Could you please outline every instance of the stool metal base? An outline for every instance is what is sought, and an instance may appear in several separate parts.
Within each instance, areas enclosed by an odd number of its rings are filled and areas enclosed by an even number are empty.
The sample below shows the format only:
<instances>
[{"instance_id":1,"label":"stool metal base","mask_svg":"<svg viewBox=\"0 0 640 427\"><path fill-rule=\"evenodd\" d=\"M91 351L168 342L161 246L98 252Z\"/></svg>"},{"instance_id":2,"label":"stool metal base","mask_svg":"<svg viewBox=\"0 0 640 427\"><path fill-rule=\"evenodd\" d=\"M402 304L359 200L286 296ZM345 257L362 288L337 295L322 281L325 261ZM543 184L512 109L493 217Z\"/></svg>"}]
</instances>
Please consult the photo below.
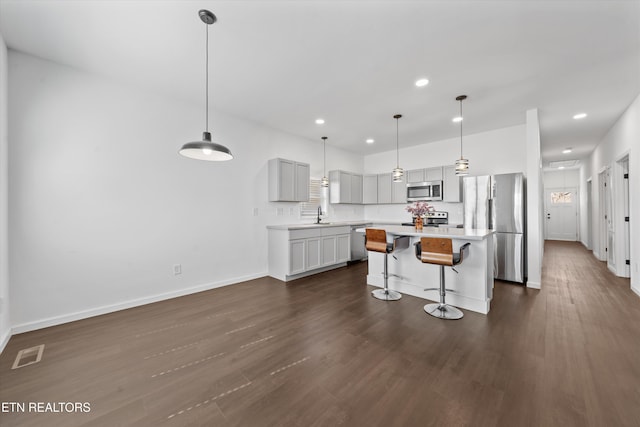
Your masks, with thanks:
<instances>
[{"instance_id":1,"label":"stool metal base","mask_svg":"<svg viewBox=\"0 0 640 427\"><path fill-rule=\"evenodd\" d=\"M464 315L463 312L458 309L457 308L447 304L436 303L432 303L424 306L424 311L428 314L432 316L444 319L453 320L461 319Z\"/></svg>"},{"instance_id":2,"label":"stool metal base","mask_svg":"<svg viewBox=\"0 0 640 427\"><path fill-rule=\"evenodd\" d=\"M402 296L400 293L392 290L382 289L378 289L371 292L372 296L376 298L381 300L392 301L400 300Z\"/></svg>"}]
</instances>

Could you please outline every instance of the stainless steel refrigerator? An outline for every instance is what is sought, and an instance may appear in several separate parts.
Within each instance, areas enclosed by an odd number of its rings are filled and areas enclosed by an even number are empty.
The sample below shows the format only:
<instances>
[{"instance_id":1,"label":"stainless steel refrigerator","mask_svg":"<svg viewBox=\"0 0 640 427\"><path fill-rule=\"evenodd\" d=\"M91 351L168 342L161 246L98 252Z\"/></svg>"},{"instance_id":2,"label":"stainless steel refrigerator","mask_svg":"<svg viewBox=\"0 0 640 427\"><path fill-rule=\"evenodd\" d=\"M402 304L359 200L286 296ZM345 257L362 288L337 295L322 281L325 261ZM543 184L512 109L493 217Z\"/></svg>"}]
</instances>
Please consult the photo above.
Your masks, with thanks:
<instances>
[{"instance_id":1,"label":"stainless steel refrigerator","mask_svg":"<svg viewBox=\"0 0 640 427\"><path fill-rule=\"evenodd\" d=\"M494 277L503 280L524 283L526 274L525 255L525 197L524 176L520 173L487 176L467 177L463 178L464 222L465 228L491 229L495 231L494 238Z\"/></svg>"}]
</instances>

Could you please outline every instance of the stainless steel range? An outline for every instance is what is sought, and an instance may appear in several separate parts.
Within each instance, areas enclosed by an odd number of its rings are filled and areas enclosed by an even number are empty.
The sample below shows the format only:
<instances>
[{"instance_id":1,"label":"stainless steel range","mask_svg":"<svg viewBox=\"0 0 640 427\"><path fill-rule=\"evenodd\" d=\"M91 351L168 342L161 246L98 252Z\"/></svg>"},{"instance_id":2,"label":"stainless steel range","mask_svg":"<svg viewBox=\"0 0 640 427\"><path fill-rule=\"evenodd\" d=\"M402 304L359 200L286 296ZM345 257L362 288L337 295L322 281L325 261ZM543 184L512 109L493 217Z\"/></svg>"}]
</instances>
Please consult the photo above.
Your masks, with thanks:
<instances>
[{"instance_id":1,"label":"stainless steel range","mask_svg":"<svg viewBox=\"0 0 640 427\"><path fill-rule=\"evenodd\" d=\"M448 225L448 212L441 211L427 212L425 226L432 226L437 227L440 225ZM414 222L408 223L402 223L403 226L415 226L415 217Z\"/></svg>"}]
</instances>

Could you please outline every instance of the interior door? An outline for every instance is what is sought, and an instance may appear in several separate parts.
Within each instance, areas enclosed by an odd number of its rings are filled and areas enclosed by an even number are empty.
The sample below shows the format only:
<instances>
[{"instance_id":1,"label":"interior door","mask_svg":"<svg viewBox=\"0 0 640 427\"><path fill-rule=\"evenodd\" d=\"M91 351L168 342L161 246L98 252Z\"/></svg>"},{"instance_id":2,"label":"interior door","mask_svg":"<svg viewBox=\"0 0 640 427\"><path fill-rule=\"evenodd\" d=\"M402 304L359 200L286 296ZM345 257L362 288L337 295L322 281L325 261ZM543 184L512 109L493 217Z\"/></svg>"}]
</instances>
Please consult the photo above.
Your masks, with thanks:
<instances>
[{"instance_id":1,"label":"interior door","mask_svg":"<svg viewBox=\"0 0 640 427\"><path fill-rule=\"evenodd\" d=\"M554 240L577 241L577 193L576 188L553 188L545 189L546 229L546 234L545 238L548 240Z\"/></svg>"},{"instance_id":2,"label":"interior door","mask_svg":"<svg viewBox=\"0 0 640 427\"><path fill-rule=\"evenodd\" d=\"M611 271L616 272L615 242L614 216L613 209L613 197L612 175L610 170L608 167L605 174L605 215L607 234L607 242L606 246L607 250L607 266Z\"/></svg>"}]
</instances>

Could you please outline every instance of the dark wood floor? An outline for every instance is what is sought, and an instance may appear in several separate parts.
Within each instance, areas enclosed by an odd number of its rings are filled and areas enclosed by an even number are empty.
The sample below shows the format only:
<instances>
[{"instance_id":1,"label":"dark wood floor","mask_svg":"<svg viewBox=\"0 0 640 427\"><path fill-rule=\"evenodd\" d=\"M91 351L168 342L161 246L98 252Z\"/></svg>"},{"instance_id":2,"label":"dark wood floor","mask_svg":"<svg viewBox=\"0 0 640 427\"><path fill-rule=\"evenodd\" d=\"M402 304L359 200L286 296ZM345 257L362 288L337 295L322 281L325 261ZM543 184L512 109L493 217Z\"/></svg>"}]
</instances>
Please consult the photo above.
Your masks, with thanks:
<instances>
[{"instance_id":1,"label":"dark wood floor","mask_svg":"<svg viewBox=\"0 0 640 427\"><path fill-rule=\"evenodd\" d=\"M398 302L382 302L371 297L365 282L366 264L358 264L285 284L274 279L266 278L12 337L0 359L0 402L90 402L90 413L0 413L1 426L399 426L640 426L640 298L629 290L629 281L615 277L578 243L546 243L541 292L516 285L497 282L489 316L466 311L462 321L443 321L423 313L424 300L406 296ZM18 350L45 343L44 360L32 366L10 370Z\"/></svg>"}]
</instances>

